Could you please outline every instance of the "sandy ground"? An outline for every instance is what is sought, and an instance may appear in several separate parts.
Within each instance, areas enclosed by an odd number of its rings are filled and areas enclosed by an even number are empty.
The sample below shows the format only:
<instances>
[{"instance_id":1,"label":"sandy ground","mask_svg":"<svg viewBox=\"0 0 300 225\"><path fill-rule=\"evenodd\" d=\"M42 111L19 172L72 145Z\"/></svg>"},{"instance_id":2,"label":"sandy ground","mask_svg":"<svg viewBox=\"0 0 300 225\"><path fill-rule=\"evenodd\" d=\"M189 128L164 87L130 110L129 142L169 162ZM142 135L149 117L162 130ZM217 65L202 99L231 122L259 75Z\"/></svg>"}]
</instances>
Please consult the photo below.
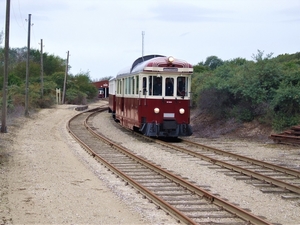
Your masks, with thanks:
<instances>
[{"instance_id":1,"label":"sandy ground","mask_svg":"<svg viewBox=\"0 0 300 225\"><path fill-rule=\"evenodd\" d=\"M1 189L0 212L0 224L149 224L139 214L134 212L119 199L87 168L77 159L71 149L76 144L68 134L65 128L66 123L71 116L79 113L71 106L58 106L57 108L40 110L40 112L27 118L23 117L10 126L8 126L8 133L0 133L0 185Z\"/></svg>"},{"instance_id":2,"label":"sandy ground","mask_svg":"<svg viewBox=\"0 0 300 225\"><path fill-rule=\"evenodd\" d=\"M157 224L161 225L177 224L175 220L138 195L135 190L127 186L121 181L110 173L84 151L73 139L66 130L66 124L69 119L78 112L74 110L75 106L61 105L51 109L44 109L28 118L22 117L8 125L8 133L0 133L0 225L5 224L145 224ZM167 152L162 153L160 149L154 145L150 145L146 148L141 147L139 142L118 130L111 130L110 114L98 118L93 123L94 127L101 127L101 131L113 136L117 134L119 142L147 158L200 184L210 185L213 193L218 193L245 208L250 208L256 215L263 215L272 220L285 225L294 225L299 224L299 202L281 200L280 196L264 194L258 189L220 173L213 171L206 166ZM290 148L286 146L276 146L257 143L239 142L233 143L209 139L208 144L214 147L233 149L237 151L261 160L268 159L280 160L287 163L299 157L298 148ZM88 108L107 103L102 100ZM231 190L239 190L237 194ZM200 139L201 144L206 139Z\"/></svg>"}]
</instances>

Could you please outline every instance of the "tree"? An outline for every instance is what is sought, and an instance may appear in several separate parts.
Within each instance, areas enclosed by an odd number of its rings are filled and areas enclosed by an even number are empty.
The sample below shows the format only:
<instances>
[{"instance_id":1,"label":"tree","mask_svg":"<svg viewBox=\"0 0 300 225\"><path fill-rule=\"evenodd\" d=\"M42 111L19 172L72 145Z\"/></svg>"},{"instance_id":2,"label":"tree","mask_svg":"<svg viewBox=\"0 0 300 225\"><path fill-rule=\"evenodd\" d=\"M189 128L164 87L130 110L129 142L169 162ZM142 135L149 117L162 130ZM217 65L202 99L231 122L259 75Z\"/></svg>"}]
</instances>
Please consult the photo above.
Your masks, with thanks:
<instances>
[{"instance_id":1,"label":"tree","mask_svg":"<svg viewBox=\"0 0 300 225\"><path fill-rule=\"evenodd\" d=\"M219 58L216 56L211 56L207 57L205 62L204 65L209 67L212 71L213 70L222 65L223 65L223 61Z\"/></svg>"},{"instance_id":2,"label":"tree","mask_svg":"<svg viewBox=\"0 0 300 225\"><path fill-rule=\"evenodd\" d=\"M98 79L94 79L93 82L103 81L112 79L114 77L112 76L106 76L108 77L103 77Z\"/></svg>"},{"instance_id":3,"label":"tree","mask_svg":"<svg viewBox=\"0 0 300 225\"><path fill-rule=\"evenodd\" d=\"M65 70L66 64L65 60L57 56L51 55L46 54L48 53L43 53L44 73L47 75L51 75L56 72L64 72Z\"/></svg>"},{"instance_id":4,"label":"tree","mask_svg":"<svg viewBox=\"0 0 300 225\"><path fill-rule=\"evenodd\" d=\"M252 54L252 58L257 62L264 60L271 59L271 58L273 54L274 53L270 53L265 56L267 57L263 57L264 53L264 51L258 50L258 52L255 56L255 54Z\"/></svg>"},{"instance_id":5,"label":"tree","mask_svg":"<svg viewBox=\"0 0 300 225\"><path fill-rule=\"evenodd\" d=\"M203 62L199 62L198 64L193 66L194 73L199 73L209 70L209 67L204 65L204 63Z\"/></svg>"}]
</instances>

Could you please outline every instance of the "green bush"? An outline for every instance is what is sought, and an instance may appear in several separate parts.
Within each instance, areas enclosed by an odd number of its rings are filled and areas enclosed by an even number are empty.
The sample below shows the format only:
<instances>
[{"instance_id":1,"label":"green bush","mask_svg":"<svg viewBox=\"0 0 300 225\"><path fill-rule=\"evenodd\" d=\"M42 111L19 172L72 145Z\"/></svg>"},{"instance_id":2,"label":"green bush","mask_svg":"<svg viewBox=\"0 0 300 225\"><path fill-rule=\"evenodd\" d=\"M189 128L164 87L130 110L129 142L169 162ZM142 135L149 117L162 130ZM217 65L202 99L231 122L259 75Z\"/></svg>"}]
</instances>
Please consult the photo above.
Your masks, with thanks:
<instances>
[{"instance_id":1,"label":"green bush","mask_svg":"<svg viewBox=\"0 0 300 225\"><path fill-rule=\"evenodd\" d=\"M83 105L87 103L87 97L86 99L87 95L85 93L81 92L76 89L67 89L66 94L66 103L71 104L78 104Z\"/></svg>"},{"instance_id":2,"label":"green bush","mask_svg":"<svg viewBox=\"0 0 300 225\"><path fill-rule=\"evenodd\" d=\"M204 111L209 113L217 119L229 119L234 118L237 120L247 122L257 119L263 123L272 126L277 130L281 130L289 126L299 123L300 105L300 52L293 55L282 55L275 58L271 58L272 54L268 54L265 58L262 51L258 51L258 54L253 57L256 61L249 61L239 58L228 61L215 61L223 63L216 64L219 66L209 67L206 71L204 66L208 66L212 65L200 63L196 65L197 73L194 74L192 81L193 104L198 106L200 111ZM216 58L211 58L213 63Z\"/></svg>"},{"instance_id":3,"label":"green bush","mask_svg":"<svg viewBox=\"0 0 300 225\"><path fill-rule=\"evenodd\" d=\"M284 130L285 129L287 129L292 126L300 123L300 115L288 116L286 114L282 113L277 113L274 115L274 119L272 121L272 129L277 132L280 132Z\"/></svg>"}]
</instances>

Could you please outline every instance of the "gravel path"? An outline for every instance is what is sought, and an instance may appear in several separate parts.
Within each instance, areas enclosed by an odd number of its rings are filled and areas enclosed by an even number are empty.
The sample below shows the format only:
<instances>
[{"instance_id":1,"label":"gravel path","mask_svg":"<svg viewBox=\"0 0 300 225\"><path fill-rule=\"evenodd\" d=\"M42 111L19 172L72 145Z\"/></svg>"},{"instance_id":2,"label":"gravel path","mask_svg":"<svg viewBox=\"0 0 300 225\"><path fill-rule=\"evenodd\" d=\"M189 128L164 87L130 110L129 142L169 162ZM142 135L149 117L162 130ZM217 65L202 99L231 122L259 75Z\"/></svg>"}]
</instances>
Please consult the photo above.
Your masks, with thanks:
<instances>
[{"instance_id":1,"label":"gravel path","mask_svg":"<svg viewBox=\"0 0 300 225\"><path fill-rule=\"evenodd\" d=\"M72 106L63 106L51 109L44 109L30 118L22 118L16 123L8 127L8 133L0 135L0 186L1 190L0 215L0 224L141 224L177 224L175 220L166 215L162 210L157 210L155 206L136 194L135 190L128 186L114 176L87 154L68 134L65 127L68 119L77 113ZM189 158L183 158L178 154L172 154L155 145L145 145L130 137L112 126L109 113L105 113L96 117L93 125L101 131L112 137L118 137L118 142L153 161L202 185L209 185L211 191L245 208L251 209L253 213L267 217L270 221L287 225L300 224L300 202L283 200L279 196L271 194L263 194L259 189L209 168L207 163ZM300 155L298 148L288 146L258 143L243 141L198 139L199 141L216 147L233 149L253 157L288 162L292 158ZM100 101L96 106L104 103Z\"/></svg>"},{"instance_id":2,"label":"gravel path","mask_svg":"<svg viewBox=\"0 0 300 225\"><path fill-rule=\"evenodd\" d=\"M0 192L1 196L0 205L0 224L156 224L175 223L165 213L156 210L154 206L141 197L131 197L136 195L134 190L126 186L92 158L76 143L66 130L66 121L79 112L74 111L75 107L62 105L52 109L44 109L30 118L20 118L13 126L9 126L6 134L1 133L0 160ZM143 207L137 206L141 204L155 213L143 215Z\"/></svg>"},{"instance_id":3,"label":"gravel path","mask_svg":"<svg viewBox=\"0 0 300 225\"><path fill-rule=\"evenodd\" d=\"M161 166L190 179L191 181L195 181L198 185L209 185L212 193L218 194L222 197L227 199L231 202L239 205L243 208L250 209L254 214L263 216L273 223L288 224L293 225L300 224L300 200L296 201L288 201L283 199L278 195L262 193L258 188L248 184L241 180L237 180L213 169L208 168L211 164L188 157L182 157L181 153L176 154L164 151L156 144L145 146L134 138L129 136L117 129L111 129L114 122L110 119L110 113L103 116L99 116L98 120L94 120L94 127L98 128L104 133L111 137L118 137L118 142L124 146L132 150L137 154L141 155ZM211 146L229 150L258 159L270 161L274 161L288 163L296 157L298 157L298 163L300 163L300 153L299 148L282 145L276 145L272 143L264 143L250 142L238 140L218 139L213 140L190 137L193 139Z\"/></svg>"}]
</instances>

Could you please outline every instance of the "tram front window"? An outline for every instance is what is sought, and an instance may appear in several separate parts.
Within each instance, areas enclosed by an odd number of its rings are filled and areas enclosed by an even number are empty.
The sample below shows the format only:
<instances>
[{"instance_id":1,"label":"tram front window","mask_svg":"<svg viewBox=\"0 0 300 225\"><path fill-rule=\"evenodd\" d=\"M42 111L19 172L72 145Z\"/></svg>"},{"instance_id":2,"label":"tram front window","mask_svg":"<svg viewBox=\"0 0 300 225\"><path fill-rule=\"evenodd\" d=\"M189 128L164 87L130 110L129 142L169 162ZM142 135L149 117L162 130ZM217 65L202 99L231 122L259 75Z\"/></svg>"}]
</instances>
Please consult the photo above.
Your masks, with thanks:
<instances>
[{"instance_id":1,"label":"tram front window","mask_svg":"<svg viewBox=\"0 0 300 225\"><path fill-rule=\"evenodd\" d=\"M166 82L165 93L166 96L173 96L174 86L174 79L172 78L166 78Z\"/></svg>"},{"instance_id":2,"label":"tram front window","mask_svg":"<svg viewBox=\"0 0 300 225\"><path fill-rule=\"evenodd\" d=\"M184 77L178 77L177 80L177 96L186 96L187 94L186 89L187 91L187 84L186 80L188 80Z\"/></svg>"},{"instance_id":3,"label":"tram front window","mask_svg":"<svg viewBox=\"0 0 300 225\"><path fill-rule=\"evenodd\" d=\"M152 96L161 96L162 94L162 80L160 76L149 76L149 95Z\"/></svg>"},{"instance_id":4,"label":"tram front window","mask_svg":"<svg viewBox=\"0 0 300 225\"><path fill-rule=\"evenodd\" d=\"M160 96L162 95L162 86L161 77L155 77L154 84L153 95Z\"/></svg>"}]
</instances>

